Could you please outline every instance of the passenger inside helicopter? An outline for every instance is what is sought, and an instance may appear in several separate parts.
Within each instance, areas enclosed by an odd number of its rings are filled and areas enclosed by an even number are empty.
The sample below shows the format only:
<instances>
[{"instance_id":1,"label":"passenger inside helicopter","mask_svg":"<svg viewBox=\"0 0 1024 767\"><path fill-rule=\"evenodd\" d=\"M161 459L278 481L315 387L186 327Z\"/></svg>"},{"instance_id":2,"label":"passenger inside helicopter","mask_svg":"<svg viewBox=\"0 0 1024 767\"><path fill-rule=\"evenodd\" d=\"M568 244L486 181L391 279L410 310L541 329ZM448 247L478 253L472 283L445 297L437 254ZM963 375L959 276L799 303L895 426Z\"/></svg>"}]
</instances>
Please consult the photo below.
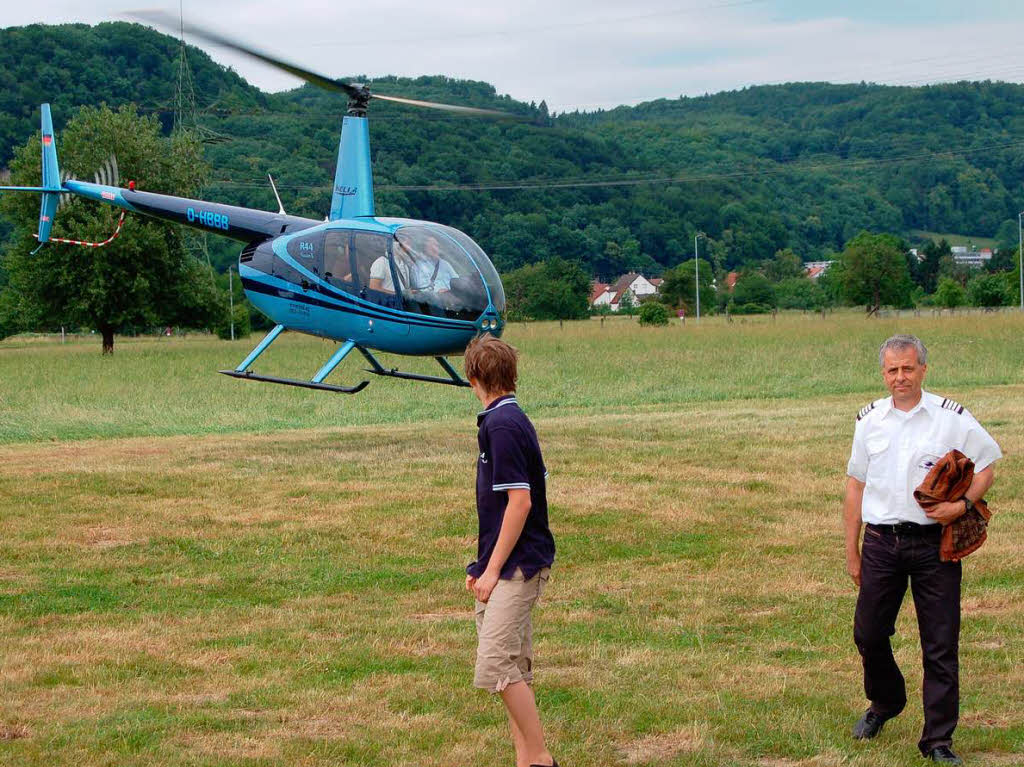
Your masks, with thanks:
<instances>
[{"instance_id":1,"label":"passenger inside helicopter","mask_svg":"<svg viewBox=\"0 0 1024 767\"><path fill-rule=\"evenodd\" d=\"M392 294L396 293L394 282L388 260L386 256L380 256L373 263L370 269L368 287L372 290L380 291ZM395 264L400 282L403 286L409 284L409 263L406 259L395 258Z\"/></svg>"},{"instance_id":2,"label":"passenger inside helicopter","mask_svg":"<svg viewBox=\"0 0 1024 767\"><path fill-rule=\"evenodd\" d=\"M324 276L331 284L341 287L349 287L353 282L349 242L350 232L346 230L333 230L327 232L325 237L323 261L324 265Z\"/></svg>"}]
</instances>

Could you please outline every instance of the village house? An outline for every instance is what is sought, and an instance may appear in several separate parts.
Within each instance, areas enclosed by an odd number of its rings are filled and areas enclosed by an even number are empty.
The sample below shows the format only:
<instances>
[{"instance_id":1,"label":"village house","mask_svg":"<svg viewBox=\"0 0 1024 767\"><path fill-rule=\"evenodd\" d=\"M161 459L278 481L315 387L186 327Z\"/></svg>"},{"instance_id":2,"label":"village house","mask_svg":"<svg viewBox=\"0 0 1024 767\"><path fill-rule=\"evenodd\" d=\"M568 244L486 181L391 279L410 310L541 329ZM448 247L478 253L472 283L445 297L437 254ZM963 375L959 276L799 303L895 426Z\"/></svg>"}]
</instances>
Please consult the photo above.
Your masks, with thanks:
<instances>
[{"instance_id":1,"label":"village house","mask_svg":"<svg viewBox=\"0 0 1024 767\"><path fill-rule=\"evenodd\" d=\"M812 280L817 280L820 276L826 272L835 261L833 260L828 260L826 261L817 261L807 262L804 264L805 276Z\"/></svg>"},{"instance_id":2,"label":"village house","mask_svg":"<svg viewBox=\"0 0 1024 767\"><path fill-rule=\"evenodd\" d=\"M992 250L988 248L976 249L971 249L966 246L953 246L951 249L952 256L955 263L971 267L978 268L984 266L987 261L991 260L993 254Z\"/></svg>"},{"instance_id":3,"label":"village house","mask_svg":"<svg viewBox=\"0 0 1024 767\"><path fill-rule=\"evenodd\" d=\"M624 293L629 292L634 303L639 303L644 297L658 293L659 287L663 280L659 278L647 279L641 274L631 272L622 276L613 284L597 282L593 283L590 301L592 307L608 305L613 312L617 312Z\"/></svg>"}]
</instances>

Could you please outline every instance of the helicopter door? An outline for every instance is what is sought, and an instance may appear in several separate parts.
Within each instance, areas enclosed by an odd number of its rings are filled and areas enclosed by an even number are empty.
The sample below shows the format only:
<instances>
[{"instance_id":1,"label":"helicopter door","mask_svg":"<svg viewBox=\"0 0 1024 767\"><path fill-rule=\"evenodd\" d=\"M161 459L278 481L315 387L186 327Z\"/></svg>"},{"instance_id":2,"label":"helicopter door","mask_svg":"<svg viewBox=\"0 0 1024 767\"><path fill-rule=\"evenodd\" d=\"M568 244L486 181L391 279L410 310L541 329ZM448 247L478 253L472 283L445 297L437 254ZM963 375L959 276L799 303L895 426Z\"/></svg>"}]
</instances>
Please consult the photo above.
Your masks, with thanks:
<instances>
[{"instance_id":1,"label":"helicopter door","mask_svg":"<svg viewBox=\"0 0 1024 767\"><path fill-rule=\"evenodd\" d=\"M318 277L322 274L324 233L320 231L313 234L293 238L287 244L287 253L296 262ZM274 266L274 275L307 289L312 286L309 280L289 264L281 259L275 259Z\"/></svg>"},{"instance_id":2,"label":"helicopter door","mask_svg":"<svg viewBox=\"0 0 1024 767\"><path fill-rule=\"evenodd\" d=\"M395 268L389 253L389 238L384 235L369 232L353 231L351 247L355 266L355 274L360 297L383 306L396 309L402 309L400 293L407 281L407 274Z\"/></svg>"}]
</instances>

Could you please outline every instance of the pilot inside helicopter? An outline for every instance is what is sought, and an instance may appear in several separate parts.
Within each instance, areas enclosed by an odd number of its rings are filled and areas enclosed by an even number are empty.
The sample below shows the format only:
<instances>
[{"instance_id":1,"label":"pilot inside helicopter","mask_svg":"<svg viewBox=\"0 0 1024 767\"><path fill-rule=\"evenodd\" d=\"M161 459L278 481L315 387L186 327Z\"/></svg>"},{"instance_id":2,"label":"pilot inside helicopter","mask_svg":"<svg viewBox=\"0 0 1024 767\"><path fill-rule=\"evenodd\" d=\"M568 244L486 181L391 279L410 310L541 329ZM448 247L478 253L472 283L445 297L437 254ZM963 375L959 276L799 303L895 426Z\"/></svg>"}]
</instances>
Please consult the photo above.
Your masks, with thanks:
<instances>
[{"instance_id":1,"label":"pilot inside helicopter","mask_svg":"<svg viewBox=\"0 0 1024 767\"><path fill-rule=\"evenodd\" d=\"M432 235L428 235L421 253L412 252L411 289L415 291L424 291L432 293L450 292L451 288L451 282L459 276L449 262L441 257L438 239Z\"/></svg>"},{"instance_id":2,"label":"pilot inside helicopter","mask_svg":"<svg viewBox=\"0 0 1024 767\"><path fill-rule=\"evenodd\" d=\"M441 256L441 249L438 239L432 235L427 235L420 246L395 238L394 261L400 284L406 297L411 301L432 304L442 308L449 303L444 295L452 290L452 281L458 279L459 275L447 260ZM395 292L393 280L386 257L380 257L371 265L369 285L371 289L391 293Z\"/></svg>"}]
</instances>

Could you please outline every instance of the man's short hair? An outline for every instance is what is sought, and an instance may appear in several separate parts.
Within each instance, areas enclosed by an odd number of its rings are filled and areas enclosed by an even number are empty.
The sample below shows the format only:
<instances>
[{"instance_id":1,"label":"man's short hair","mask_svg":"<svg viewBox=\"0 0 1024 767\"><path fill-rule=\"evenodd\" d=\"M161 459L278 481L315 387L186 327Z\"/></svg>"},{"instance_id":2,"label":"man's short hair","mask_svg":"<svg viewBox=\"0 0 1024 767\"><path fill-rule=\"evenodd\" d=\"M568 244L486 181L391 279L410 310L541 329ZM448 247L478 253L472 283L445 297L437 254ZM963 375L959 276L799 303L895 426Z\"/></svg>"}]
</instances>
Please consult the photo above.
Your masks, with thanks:
<instances>
[{"instance_id":1,"label":"man's short hair","mask_svg":"<svg viewBox=\"0 0 1024 767\"><path fill-rule=\"evenodd\" d=\"M879 361L880 367L884 366L884 355L887 350L892 350L898 352L911 348L915 349L917 354L918 363L923 365L927 363L927 349L921 340L913 335L898 334L890 337L881 345L879 352Z\"/></svg>"},{"instance_id":2,"label":"man's short hair","mask_svg":"<svg viewBox=\"0 0 1024 767\"><path fill-rule=\"evenodd\" d=\"M466 348L464 364L466 376L477 381L488 393L511 392L516 391L518 352L514 347L488 333L474 338Z\"/></svg>"}]
</instances>

